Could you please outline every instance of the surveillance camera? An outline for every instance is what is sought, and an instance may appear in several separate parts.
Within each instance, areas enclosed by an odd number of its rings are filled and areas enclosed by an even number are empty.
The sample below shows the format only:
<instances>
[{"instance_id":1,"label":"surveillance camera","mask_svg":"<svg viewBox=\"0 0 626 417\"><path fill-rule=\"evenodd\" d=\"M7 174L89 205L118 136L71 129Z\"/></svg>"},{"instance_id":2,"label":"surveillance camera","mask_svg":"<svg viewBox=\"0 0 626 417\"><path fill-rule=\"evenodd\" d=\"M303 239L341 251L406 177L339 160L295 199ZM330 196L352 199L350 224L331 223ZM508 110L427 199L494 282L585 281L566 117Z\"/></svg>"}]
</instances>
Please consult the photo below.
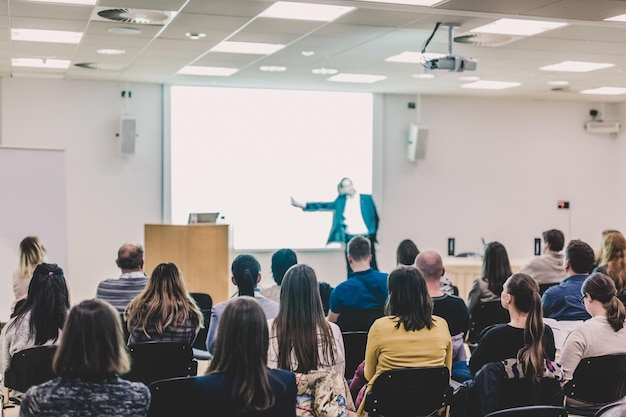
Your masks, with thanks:
<instances>
[{"instance_id":1,"label":"surveillance camera","mask_svg":"<svg viewBox=\"0 0 626 417\"><path fill-rule=\"evenodd\" d=\"M593 118L597 117L599 112L595 109L591 109L589 113L592 118Z\"/></svg>"}]
</instances>

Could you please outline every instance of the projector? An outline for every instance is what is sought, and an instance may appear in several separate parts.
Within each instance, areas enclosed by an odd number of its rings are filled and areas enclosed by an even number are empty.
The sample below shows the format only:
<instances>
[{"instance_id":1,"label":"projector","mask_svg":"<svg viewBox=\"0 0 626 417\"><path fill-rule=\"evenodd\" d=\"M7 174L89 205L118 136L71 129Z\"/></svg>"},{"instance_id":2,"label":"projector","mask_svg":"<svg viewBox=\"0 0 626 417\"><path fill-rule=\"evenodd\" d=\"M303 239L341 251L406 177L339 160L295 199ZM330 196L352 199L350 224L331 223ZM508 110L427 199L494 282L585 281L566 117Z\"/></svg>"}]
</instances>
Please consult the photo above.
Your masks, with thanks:
<instances>
[{"instance_id":1,"label":"projector","mask_svg":"<svg viewBox=\"0 0 626 417\"><path fill-rule=\"evenodd\" d=\"M444 57L436 58L425 61L423 65L426 69L432 70L439 69L444 70L448 70L452 72L462 72L466 70L471 71L476 70L477 66L477 61L473 59L469 58L465 58L461 56L455 55L449 55Z\"/></svg>"}]
</instances>

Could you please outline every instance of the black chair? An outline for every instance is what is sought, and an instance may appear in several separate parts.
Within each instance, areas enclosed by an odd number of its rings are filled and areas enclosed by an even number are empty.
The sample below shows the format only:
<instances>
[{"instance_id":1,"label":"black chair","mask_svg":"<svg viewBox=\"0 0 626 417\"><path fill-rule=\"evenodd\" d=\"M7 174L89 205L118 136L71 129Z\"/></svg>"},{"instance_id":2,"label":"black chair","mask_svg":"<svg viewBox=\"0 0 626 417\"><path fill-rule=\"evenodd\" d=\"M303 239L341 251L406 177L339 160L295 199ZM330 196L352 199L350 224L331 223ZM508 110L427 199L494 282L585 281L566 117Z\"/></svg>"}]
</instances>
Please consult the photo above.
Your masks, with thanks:
<instances>
[{"instance_id":1,"label":"black chair","mask_svg":"<svg viewBox=\"0 0 626 417\"><path fill-rule=\"evenodd\" d=\"M364 409L368 412L370 417L414 417L435 415L439 409L450 406L452 400L453 390L450 384L450 373L446 367L428 367L397 369L383 372L374 382L372 388L366 395Z\"/></svg>"},{"instance_id":2,"label":"black chair","mask_svg":"<svg viewBox=\"0 0 626 417\"><path fill-rule=\"evenodd\" d=\"M499 299L494 301L486 302L481 303L470 312L470 328L467 341L471 351L476 345L482 332L485 328L494 324L505 323L509 322L510 318L508 310L503 308Z\"/></svg>"},{"instance_id":3,"label":"black chair","mask_svg":"<svg viewBox=\"0 0 626 417\"><path fill-rule=\"evenodd\" d=\"M540 295L543 295L546 290L551 287L559 284L558 282L556 283L545 283L539 284L539 291Z\"/></svg>"},{"instance_id":4,"label":"black chair","mask_svg":"<svg viewBox=\"0 0 626 417\"><path fill-rule=\"evenodd\" d=\"M353 331L365 331L367 332L375 320L384 316L384 310L382 306L381 307L372 309L355 309L347 308L343 309L336 323L340 328L342 332Z\"/></svg>"},{"instance_id":5,"label":"black chair","mask_svg":"<svg viewBox=\"0 0 626 417\"><path fill-rule=\"evenodd\" d=\"M350 331L348 332L342 332L345 351L345 372L344 376L348 382L352 379L357 368L363 361L365 357L365 351L368 332L366 331Z\"/></svg>"},{"instance_id":6,"label":"black chair","mask_svg":"<svg viewBox=\"0 0 626 417\"><path fill-rule=\"evenodd\" d=\"M523 407L519 407L501 410L487 414L485 417L567 417L568 415L567 411L562 407L556 406L527 406Z\"/></svg>"},{"instance_id":7,"label":"black chair","mask_svg":"<svg viewBox=\"0 0 626 417\"><path fill-rule=\"evenodd\" d=\"M200 329L194 342L192 347L195 349L204 350L206 351L206 340L210 321L211 317L212 301L212 297L206 293L193 292L189 294L192 296L203 315L204 319L204 326Z\"/></svg>"},{"instance_id":8,"label":"black chair","mask_svg":"<svg viewBox=\"0 0 626 417\"><path fill-rule=\"evenodd\" d=\"M149 388L151 393L151 401L148 413L148 417L191 416L202 410L195 410L191 399L191 386L197 377L180 377L157 380L149 384ZM208 411L204 410L205 414Z\"/></svg>"},{"instance_id":9,"label":"black chair","mask_svg":"<svg viewBox=\"0 0 626 417\"><path fill-rule=\"evenodd\" d=\"M193 357L193 350L190 344L181 342L159 341L154 342L147 342L128 345L132 363L130 372L122 377L128 380L142 382L147 385L156 380L171 378L175 377L196 376L197 374L198 363Z\"/></svg>"},{"instance_id":10,"label":"black chair","mask_svg":"<svg viewBox=\"0 0 626 417\"><path fill-rule=\"evenodd\" d=\"M130 336L130 332L128 329L127 323L124 316L124 313L120 313L120 318L124 336L124 340L127 344Z\"/></svg>"},{"instance_id":11,"label":"black chair","mask_svg":"<svg viewBox=\"0 0 626 417\"><path fill-rule=\"evenodd\" d=\"M626 402L622 400L606 405L599 409L594 415L594 417L621 417L626 415Z\"/></svg>"},{"instance_id":12,"label":"black chair","mask_svg":"<svg viewBox=\"0 0 626 417\"><path fill-rule=\"evenodd\" d=\"M8 369L4 372L4 382L5 388L14 390L22 393L32 386L37 385L50 380L56 376L52 369L52 365L53 357L56 351L56 345L50 345L35 347L16 352L11 358ZM5 391L5 405L11 400L14 402L19 403L18 399L8 397Z\"/></svg>"}]
</instances>

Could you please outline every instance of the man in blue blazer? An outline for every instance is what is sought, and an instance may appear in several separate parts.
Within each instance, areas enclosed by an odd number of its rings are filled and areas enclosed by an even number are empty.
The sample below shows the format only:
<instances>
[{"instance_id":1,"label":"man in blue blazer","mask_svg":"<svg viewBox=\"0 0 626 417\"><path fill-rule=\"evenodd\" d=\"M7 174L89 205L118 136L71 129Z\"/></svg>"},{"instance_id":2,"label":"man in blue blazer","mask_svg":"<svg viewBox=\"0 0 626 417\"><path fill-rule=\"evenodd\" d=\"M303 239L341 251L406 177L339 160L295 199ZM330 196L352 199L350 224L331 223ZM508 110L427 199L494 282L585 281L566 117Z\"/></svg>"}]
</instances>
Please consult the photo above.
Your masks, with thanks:
<instances>
[{"instance_id":1,"label":"man in blue blazer","mask_svg":"<svg viewBox=\"0 0 626 417\"><path fill-rule=\"evenodd\" d=\"M350 178L342 178L337 187L338 191L338 197L333 202L313 202L301 203L291 198L291 204L306 211L333 211L333 221L327 243L338 242L346 244L355 236L365 236L371 241L371 259L370 264L373 269L378 270L376 259L375 250L376 235L379 223L379 219L372 196L368 194L358 194ZM351 272L351 267L347 262L348 272Z\"/></svg>"}]
</instances>

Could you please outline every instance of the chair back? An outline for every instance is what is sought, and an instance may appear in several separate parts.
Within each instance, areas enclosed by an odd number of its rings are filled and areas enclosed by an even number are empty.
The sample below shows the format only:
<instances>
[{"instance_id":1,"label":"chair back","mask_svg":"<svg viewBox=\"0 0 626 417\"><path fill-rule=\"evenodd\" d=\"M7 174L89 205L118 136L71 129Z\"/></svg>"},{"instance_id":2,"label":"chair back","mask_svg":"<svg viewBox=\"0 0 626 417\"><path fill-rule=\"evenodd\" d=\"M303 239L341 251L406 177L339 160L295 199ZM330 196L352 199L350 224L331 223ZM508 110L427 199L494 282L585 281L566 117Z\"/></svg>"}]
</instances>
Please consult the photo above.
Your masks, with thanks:
<instances>
[{"instance_id":1,"label":"chair back","mask_svg":"<svg viewBox=\"0 0 626 417\"><path fill-rule=\"evenodd\" d=\"M199 331L194 342L192 347L195 349L206 350L206 340L210 321L211 317L211 311L213 303L212 298L209 294L205 293L195 292L189 293L195 301L197 306L201 311L203 315L204 321L204 325Z\"/></svg>"},{"instance_id":2,"label":"chair back","mask_svg":"<svg viewBox=\"0 0 626 417\"><path fill-rule=\"evenodd\" d=\"M194 410L194 406L192 400L192 392L191 387L197 377L192 376L190 377L179 377L157 380L149 384L149 388L151 393L151 401L148 413L148 417L191 416L201 410ZM208 411L204 410L205 414Z\"/></svg>"},{"instance_id":3,"label":"chair back","mask_svg":"<svg viewBox=\"0 0 626 417\"><path fill-rule=\"evenodd\" d=\"M507 323L510 319L509 313L501 304L500 300L479 303L470 313L470 328L468 336L468 344L475 345L478 341L483 330L488 326L501 323Z\"/></svg>"},{"instance_id":4,"label":"chair back","mask_svg":"<svg viewBox=\"0 0 626 417\"><path fill-rule=\"evenodd\" d=\"M52 365L53 357L56 351L56 345L49 345L45 346L39 346L22 350L15 353L10 360L9 368L5 371L4 378L4 383L5 387L21 392L25 392L29 387L51 380L56 376L52 369Z\"/></svg>"},{"instance_id":5,"label":"chair back","mask_svg":"<svg viewBox=\"0 0 626 417\"><path fill-rule=\"evenodd\" d=\"M347 381L348 380L352 379L357 368L363 361L365 357L365 350L367 342L368 331L348 331L342 333L345 351L345 371L344 375Z\"/></svg>"},{"instance_id":6,"label":"chair back","mask_svg":"<svg viewBox=\"0 0 626 417\"><path fill-rule=\"evenodd\" d=\"M567 383L564 388L564 392L567 397L588 403L603 404L611 403L620 399L626 395L626 354L615 354L583 358L575 369L572 380Z\"/></svg>"},{"instance_id":7,"label":"chair back","mask_svg":"<svg viewBox=\"0 0 626 417\"><path fill-rule=\"evenodd\" d=\"M486 417L567 417L568 415L567 411L562 407L558 406L526 406L522 407L518 407L500 410L487 414Z\"/></svg>"},{"instance_id":8,"label":"chair back","mask_svg":"<svg viewBox=\"0 0 626 417\"><path fill-rule=\"evenodd\" d=\"M125 345L128 341L130 336L130 332L128 328L127 323L124 316L124 313L120 313L120 318L123 332Z\"/></svg>"},{"instance_id":9,"label":"chair back","mask_svg":"<svg viewBox=\"0 0 626 417\"><path fill-rule=\"evenodd\" d=\"M370 416L401 417L428 416L437 412L440 408L450 406L453 391L450 385L450 374L448 368L441 366L436 367L428 367L397 369L383 372L374 382L372 387L365 397L365 409Z\"/></svg>"},{"instance_id":10,"label":"chair back","mask_svg":"<svg viewBox=\"0 0 626 417\"><path fill-rule=\"evenodd\" d=\"M142 382L147 385L154 381L168 378L190 376L197 376L197 371L198 363L193 357L193 350L190 344L181 342L165 341L132 344L128 346L131 358L131 371L123 377L132 381Z\"/></svg>"},{"instance_id":11,"label":"chair back","mask_svg":"<svg viewBox=\"0 0 626 417\"><path fill-rule=\"evenodd\" d=\"M616 402L608 404L599 409L594 415L594 417L621 417L626 415L626 402L621 400Z\"/></svg>"},{"instance_id":12,"label":"chair back","mask_svg":"<svg viewBox=\"0 0 626 417\"><path fill-rule=\"evenodd\" d=\"M543 295L546 290L551 287L560 284L557 282L555 283L545 283L539 284L539 291L540 295Z\"/></svg>"},{"instance_id":13,"label":"chair back","mask_svg":"<svg viewBox=\"0 0 626 417\"><path fill-rule=\"evenodd\" d=\"M367 332L375 320L384 316L384 310L382 306L381 307L372 309L357 309L347 308L343 309L336 323L340 328L342 332L349 331L363 331Z\"/></svg>"}]
</instances>

